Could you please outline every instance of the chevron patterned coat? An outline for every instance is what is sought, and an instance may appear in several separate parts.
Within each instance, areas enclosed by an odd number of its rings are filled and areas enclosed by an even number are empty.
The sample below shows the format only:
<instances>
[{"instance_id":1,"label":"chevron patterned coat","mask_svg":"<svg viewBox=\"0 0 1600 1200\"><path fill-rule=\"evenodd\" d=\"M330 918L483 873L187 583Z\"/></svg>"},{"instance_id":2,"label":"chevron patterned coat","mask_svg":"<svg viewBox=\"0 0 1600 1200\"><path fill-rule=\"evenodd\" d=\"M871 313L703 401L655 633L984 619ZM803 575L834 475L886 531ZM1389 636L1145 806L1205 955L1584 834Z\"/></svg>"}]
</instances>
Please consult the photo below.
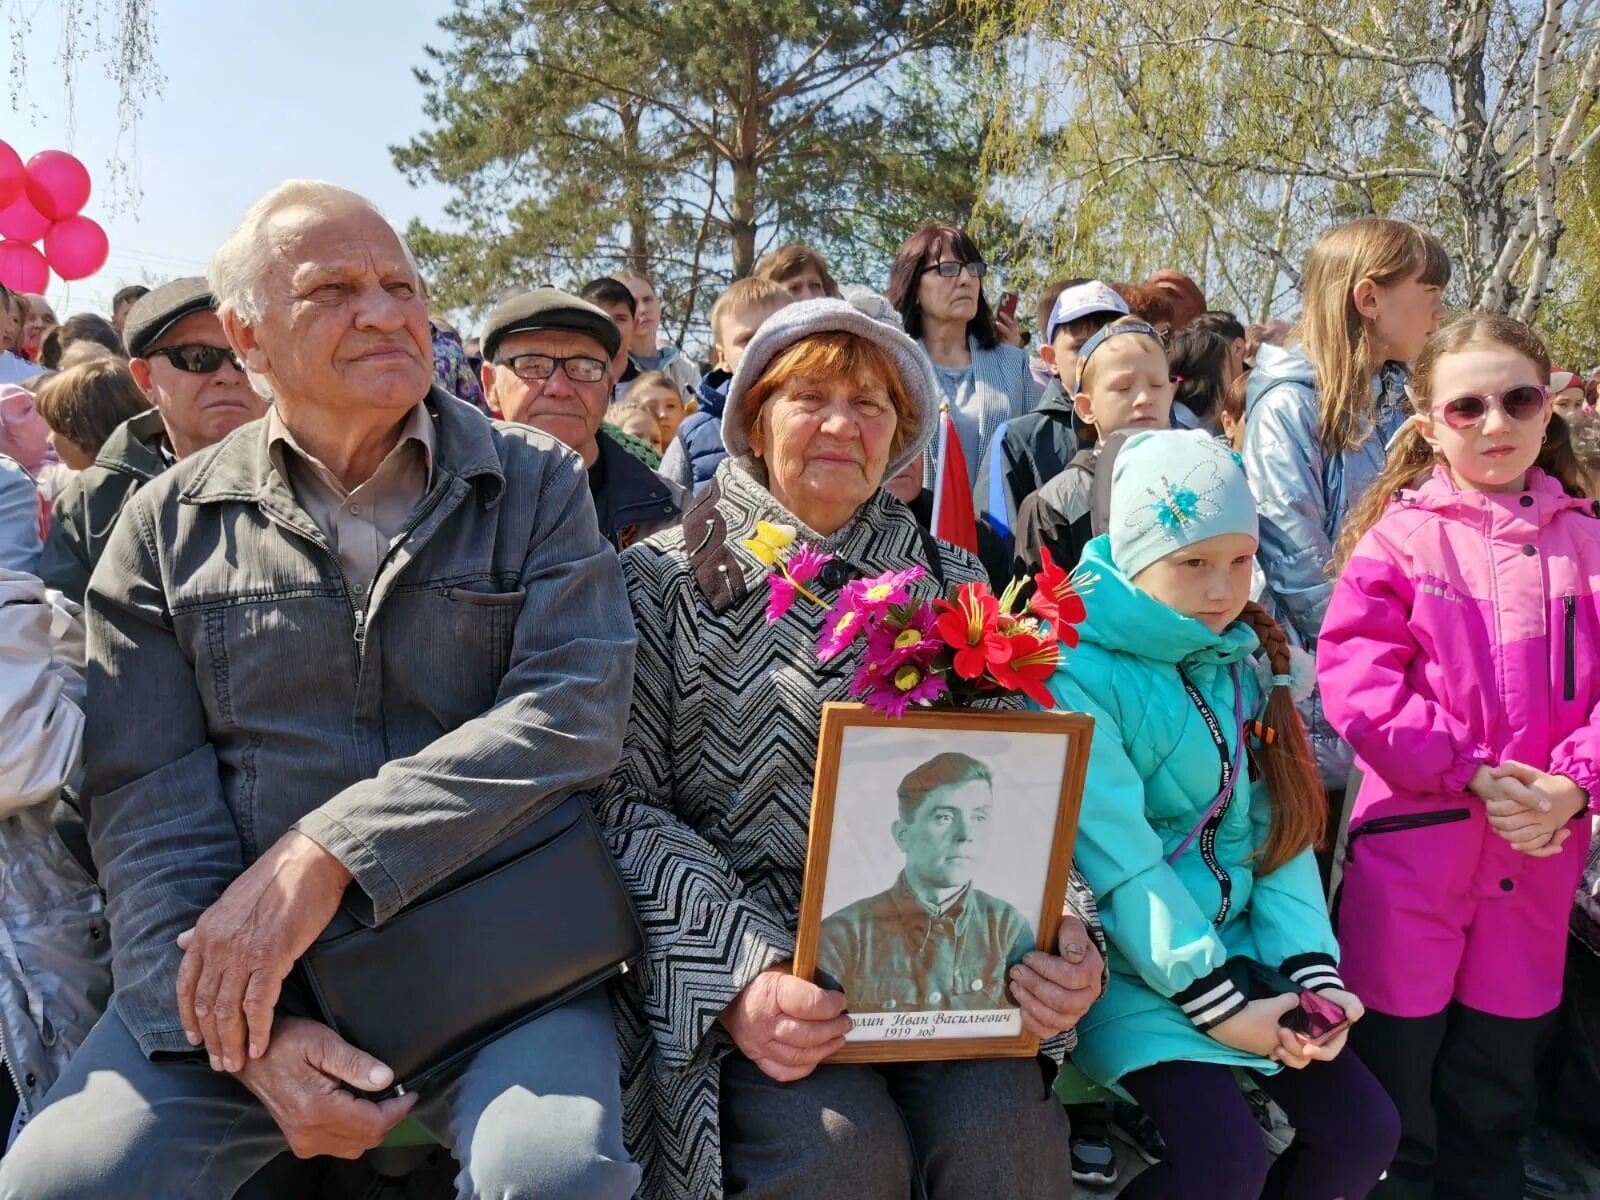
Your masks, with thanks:
<instances>
[{"instance_id":1,"label":"chevron patterned coat","mask_svg":"<svg viewBox=\"0 0 1600 1200\"><path fill-rule=\"evenodd\" d=\"M596 798L596 809L638 908L646 939L645 959L613 991L621 1045L627 1143L643 1170L645 1200L702 1200L723 1195L718 1102L721 1058L734 1048L716 1017L757 973L792 956L807 842L813 769L824 702L848 699L849 656L821 665L814 654L823 613L800 603L776 625L765 622L767 568L739 545L760 519L797 526L800 539L823 547L867 575L926 563L928 547L937 545L948 584L985 579L975 557L924 537L907 508L881 490L834 537L822 538L780 507L745 460L726 460L682 524L628 549L621 559L639 639L635 686L621 763ZM1071 901L1103 944L1087 890L1074 886ZM818 581L819 595L831 602L837 590ZM1047 1046L1059 1060L1066 1038ZM919 585L929 596L938 588L931 578Z\"/></svg>"}]
</instances>

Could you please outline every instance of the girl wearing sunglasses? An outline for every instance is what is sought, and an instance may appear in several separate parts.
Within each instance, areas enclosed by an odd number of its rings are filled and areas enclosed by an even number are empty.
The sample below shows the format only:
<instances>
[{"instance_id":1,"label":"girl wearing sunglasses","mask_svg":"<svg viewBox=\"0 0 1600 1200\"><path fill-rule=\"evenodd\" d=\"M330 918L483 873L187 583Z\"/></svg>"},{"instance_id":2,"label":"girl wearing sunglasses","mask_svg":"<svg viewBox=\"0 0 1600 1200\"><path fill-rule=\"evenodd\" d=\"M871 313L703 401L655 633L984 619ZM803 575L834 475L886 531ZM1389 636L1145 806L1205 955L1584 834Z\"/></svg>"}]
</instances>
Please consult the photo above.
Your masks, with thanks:
<instances>
[{"instance_id":1,"label":"girl wearing sunglasses","mask_svg":"<svg viewBox=\"0 0 1600 1200\"><path fill-rule=\"evenodd\" d=\"M1348 517L1339 547L1342 565L1318 643L1320 689L1331 725L1353 746L1363 775L1354 807L1337 912L1344 978L1368 1008L1350 1043L1390 1092L1402 1115L1402 1142L1387 1180L1374 1195L1521 1197L1524 1184L1517 1139L1532 1130L1536 1104L1534 1060L1561 997L1568 919L1590 841L1588 814L1600 788L1600 529L1562 418L1552 412L1549 352L1530 328L1505 316L1466 315L1447 324L1425 345L1409 382L1413 414L1390 450L1384 473Z\"/></svg>"}]
</instances>

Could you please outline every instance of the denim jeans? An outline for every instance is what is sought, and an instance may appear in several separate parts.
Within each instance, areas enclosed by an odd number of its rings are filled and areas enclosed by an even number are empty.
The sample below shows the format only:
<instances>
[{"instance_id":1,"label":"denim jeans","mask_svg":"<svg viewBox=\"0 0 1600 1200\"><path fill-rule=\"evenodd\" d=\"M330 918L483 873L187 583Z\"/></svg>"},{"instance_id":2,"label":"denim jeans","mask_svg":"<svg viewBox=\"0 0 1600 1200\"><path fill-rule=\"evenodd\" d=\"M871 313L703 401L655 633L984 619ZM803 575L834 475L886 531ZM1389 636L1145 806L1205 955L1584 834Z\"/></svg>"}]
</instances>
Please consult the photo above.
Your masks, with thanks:
<instances>
[{"instance_id":1,"label":"denim jeans","mask_svg":"<svg viewBox=\"0 0 1600 1200\"><path fill-rule=\"evenodd\" d=\"M287 1144L271 1116L241 1084L197 1061L150 1063L114 1009L98 1023L47 1098L47 1104L0 1163L0 1199L17 1200L115 1200L146 1196L172 1200L225 1200ZM461 1165L456 1184L459 1197L624 1200L634 1194L640 1174L624 1152L615 1033L603 988L597 989L497 1039L454 1076L425 1091L412 1115L454 1152Z\"/></svg>"}]
</instances>

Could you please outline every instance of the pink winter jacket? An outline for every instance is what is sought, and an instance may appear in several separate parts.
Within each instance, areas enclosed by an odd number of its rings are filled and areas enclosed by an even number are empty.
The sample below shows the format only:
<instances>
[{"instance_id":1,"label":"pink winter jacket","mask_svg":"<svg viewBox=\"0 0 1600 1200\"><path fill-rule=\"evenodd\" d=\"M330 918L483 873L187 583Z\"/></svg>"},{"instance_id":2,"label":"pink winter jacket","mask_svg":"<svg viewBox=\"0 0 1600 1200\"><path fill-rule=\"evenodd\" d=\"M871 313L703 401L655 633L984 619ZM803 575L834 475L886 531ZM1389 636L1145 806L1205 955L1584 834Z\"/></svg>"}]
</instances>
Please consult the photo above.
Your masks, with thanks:
<instances>
[{"instance_id":1,"label":"pink winter jacket","mask_svg":"<svg viewBox=\"0 0 1600 1200\"><path fill-rule=\"evenodd\" d=\"M1521 493L1463 492L1441 467L1416 490L1402 492L1359 543L1335 587L1318 645L1319 684L1330 723L1353 747L1364 777L1352 811L1345 890L1339 918L1346 979L1371 1007L1394 1015L1417 1016L1438 1010L1441 995L1508 1018L1539 1016L1559 1002L1566 923L1588 846L1588 820L1575 821L1564 852L1547 860L1522 856L1488 827L1481 802L1465 787L1479 765L1513 759L1571 778L1594 797L1600 794L1600 525L1591 502L1567 496L1557 481L1535 468Z\"/></svg>"}]
</instances>

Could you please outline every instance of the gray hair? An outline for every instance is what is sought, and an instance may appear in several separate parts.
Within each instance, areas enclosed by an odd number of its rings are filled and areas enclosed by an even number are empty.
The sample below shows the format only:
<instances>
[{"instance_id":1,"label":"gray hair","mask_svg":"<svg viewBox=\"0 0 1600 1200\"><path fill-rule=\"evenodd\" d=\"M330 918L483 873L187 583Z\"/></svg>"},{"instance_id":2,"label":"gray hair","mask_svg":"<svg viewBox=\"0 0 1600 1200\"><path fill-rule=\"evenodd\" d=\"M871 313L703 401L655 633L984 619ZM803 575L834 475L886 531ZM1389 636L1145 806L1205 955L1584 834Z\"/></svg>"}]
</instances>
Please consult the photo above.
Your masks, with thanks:
<instances>
[{"instance_id":1,"label":"gray hair","mask_svg":"<svg viewBox=\"0 0 1600 1200\"><path fill-rule=\"evenodd\" d=\"M231 314L249 325L262 319L266 305L264 281L271 264L271 244L265 232L275 215L298 207L339 208L362 208L382 217L381 211L368 199L352 191L324 181L291 178L274 188L251 206L235 229L226 237L214 254L206 274L220 320ZM401 230L394 230L402 252L420 287L421 273L415 258ZM268 382L253 372L245 372L253 389L267 400L273 398Z\"/></svg>"}]
</instances>

